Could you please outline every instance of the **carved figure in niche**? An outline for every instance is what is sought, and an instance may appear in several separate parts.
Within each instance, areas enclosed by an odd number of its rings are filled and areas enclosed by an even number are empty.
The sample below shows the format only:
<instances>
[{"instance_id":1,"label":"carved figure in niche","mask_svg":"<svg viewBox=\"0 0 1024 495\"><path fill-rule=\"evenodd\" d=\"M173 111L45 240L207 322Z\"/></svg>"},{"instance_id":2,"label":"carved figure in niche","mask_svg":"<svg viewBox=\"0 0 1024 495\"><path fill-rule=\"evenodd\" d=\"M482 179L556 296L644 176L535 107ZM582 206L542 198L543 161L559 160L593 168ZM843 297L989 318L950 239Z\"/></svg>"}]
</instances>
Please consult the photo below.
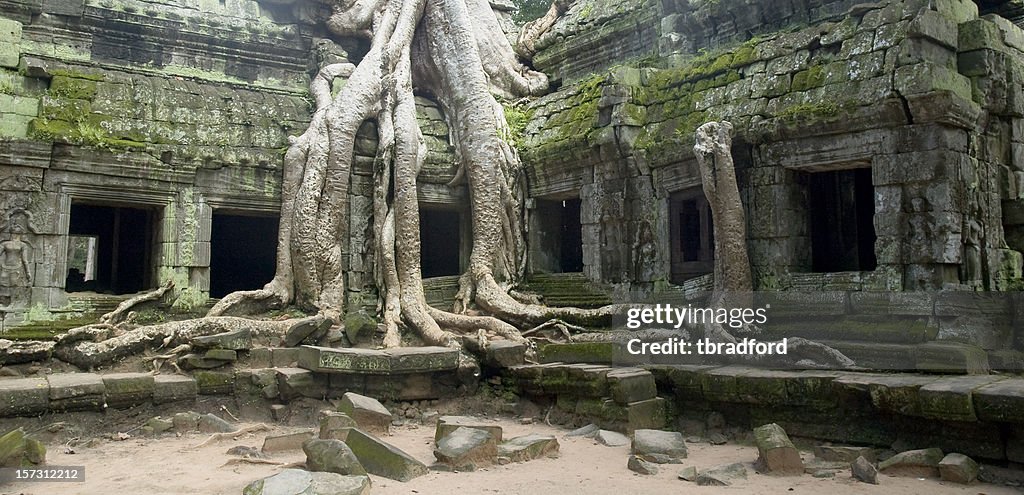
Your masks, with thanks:
<instances>
[{"instance_id":1,"label":"carved figure in niche","mask_svg":"<svg viewBox=\"0 0 1024 495\"><path fill-rule=\"evenodd\" d=\"M9 214L7 223L1 228L7 235L7 239L0 243L0 287L11 288L27 288L32 286L32 272L31 267L33 247L25 238L28 234L32 234L36 232L32 224L32 214L25 209L15 209Z\"/></svg>"}]
</instances>

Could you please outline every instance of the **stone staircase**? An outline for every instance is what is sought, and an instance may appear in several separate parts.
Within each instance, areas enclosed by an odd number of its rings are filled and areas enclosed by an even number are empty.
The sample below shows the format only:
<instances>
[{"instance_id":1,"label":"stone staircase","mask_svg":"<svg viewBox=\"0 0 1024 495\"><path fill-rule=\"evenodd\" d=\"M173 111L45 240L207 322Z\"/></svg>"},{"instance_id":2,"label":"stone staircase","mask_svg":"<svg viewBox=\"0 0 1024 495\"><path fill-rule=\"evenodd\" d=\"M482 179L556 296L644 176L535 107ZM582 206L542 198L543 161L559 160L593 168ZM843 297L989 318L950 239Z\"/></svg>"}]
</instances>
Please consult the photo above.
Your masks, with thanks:
<instances>
[{"instance_id":1,"label":"stone staircase","mask_svg":"<svg viewBox=\"0 0 1024 495\"><path fill-rule=\"evenodd\" d=\"M584 308L594 308L611 304L610 289L600 284L589 280L583 273L575 272L576 273L532 274L527 277L526 283L522 285L521 290L535 293L541 296L544 303L550 306L563 307L568 306Z\"/></svg>"}]
</instances>

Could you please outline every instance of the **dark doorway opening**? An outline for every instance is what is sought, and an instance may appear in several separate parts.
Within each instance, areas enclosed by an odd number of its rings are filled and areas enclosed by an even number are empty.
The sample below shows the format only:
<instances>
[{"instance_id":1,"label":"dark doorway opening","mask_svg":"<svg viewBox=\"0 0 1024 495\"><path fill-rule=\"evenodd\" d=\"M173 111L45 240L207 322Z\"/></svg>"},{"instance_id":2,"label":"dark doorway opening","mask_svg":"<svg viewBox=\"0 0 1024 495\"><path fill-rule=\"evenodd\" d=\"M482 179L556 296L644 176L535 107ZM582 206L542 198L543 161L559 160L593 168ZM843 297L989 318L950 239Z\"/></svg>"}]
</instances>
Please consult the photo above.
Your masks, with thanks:
<instances>
[{"instance_id":1,"label":"dark doorway opening","mask_svg":"<svg viewBox=\"0 0 1024 495\"><path fill-rule=\"evenodd\" d=\"M275 276L279 221L277 217L255 216L214 212L211 225L210 284L210 297L219 298L235 291L260 289Z\"/></svg>"},{"instance_id":2,"label":"dark doorway opening","mask_svg":"<svg viewBox=\"0 0 1024 495\"><path fill-rule=\"evenodd\" d=\"M714 237L712 216L709 205L701 188L694 188L671 195L670 202L671 270L670 279L674 284L712 272L714 260Z\"/></svg>"},{"instance_id":3,"label":"dark doorway opening","mask_svg":"<svg viewBox=\"0 0 1024 495\"><path fill-rule=\"evenodd\" d=\"M535 220L536 234L533 241L537 243L536 249L532 250L534 271L551 273L563 273L582 272L584 264L583 259L581 213L581 201L578 197L561 200L536 200Z\"/></svg>"},{"instance_id":4,"label":"dark doorway opening","mask_svg":"<svg viewBox=\"0 0 1024 495\"><path fill-rule=\"evenodd\" d=\"M420 208L421 274L423 278L457 275L461 274L461 219L458 211L438 209L428 209Z\"/></svg>"},{"instance_id":5,"label":"dark doorway opening","mask_svg":"<svg viewBox=\"0 0 1024 495\"><path fill-rule=\"evenodd\" d=\"M808 178L809 220L811 242L812 272L867 271L875 270L877 263L874 248L876 237L873 221L874 211L874 194L870 168L811 173Z\"/></svg>"},{"instance_id":6,"label":"dark doorway opening","mask_svg":"<svg viewBox=\"0 0 1024 495\"><path fill-rule=\"evenodd\" d=\"M153 287L154 271L154 249L157 232L155 226L156 210L143 208L72 203L70 211L69 228L68 269L65 288L68 292L89 291L118 294L129 294Z\"/></svg>"}]
</instances>

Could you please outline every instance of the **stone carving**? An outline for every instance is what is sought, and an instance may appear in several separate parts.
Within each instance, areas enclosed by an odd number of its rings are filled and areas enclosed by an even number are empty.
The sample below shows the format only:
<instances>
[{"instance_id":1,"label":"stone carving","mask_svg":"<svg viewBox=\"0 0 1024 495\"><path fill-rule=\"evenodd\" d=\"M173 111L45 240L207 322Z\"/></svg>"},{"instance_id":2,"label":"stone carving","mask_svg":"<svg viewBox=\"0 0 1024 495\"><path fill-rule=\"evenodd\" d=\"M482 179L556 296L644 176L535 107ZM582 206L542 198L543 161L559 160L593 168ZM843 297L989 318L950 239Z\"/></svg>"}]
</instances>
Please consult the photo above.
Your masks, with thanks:
<instances>
[{"instance_id":1,"label":"stone carving","mask_svg":"<svg viewBox=\"0 0 1024 495\"><path fill-rule=\"evenodd\" d=\"M32 223L32 213L22 208L11 209L7 216L7 220L0 230L5 233L5 239L0 244L0 302L7 306L22 306L27 305L32 284L32 266L33 246L25 239L28 235L37 233Z\"/></svg>"}]
</instances>

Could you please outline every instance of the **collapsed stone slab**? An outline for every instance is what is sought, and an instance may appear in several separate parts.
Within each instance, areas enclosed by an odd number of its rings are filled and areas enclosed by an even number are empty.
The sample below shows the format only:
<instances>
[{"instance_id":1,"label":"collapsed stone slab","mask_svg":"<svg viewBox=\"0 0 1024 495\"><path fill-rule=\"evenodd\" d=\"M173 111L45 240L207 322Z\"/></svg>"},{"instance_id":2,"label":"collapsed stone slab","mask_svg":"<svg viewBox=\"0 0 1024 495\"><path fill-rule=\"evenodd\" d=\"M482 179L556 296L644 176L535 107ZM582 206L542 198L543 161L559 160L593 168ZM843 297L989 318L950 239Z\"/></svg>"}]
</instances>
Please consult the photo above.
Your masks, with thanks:
<instances>
[{"instance_id":1,"label":"collapsed stone slab","mask_svg":"<svg viewBox=\"0 0 1024 495\"><path fill-rule=\"evenodd\" d=\"M977 479L979 472L979 465L971 458L962 454L956 453L949 453L938 464L939 473L942 480L962 484L968 484L973 482Z\"/></svg>"},{"instance_id":2,"label":"collapsed stone slab","mask_svg":"<svg viewBox=\"0 0 1024 495\"><path fill-rule=\"evenodd\" d=\"M641 429L634 432L631 451L635 455L644 456L645 459L659 463L673 463L687 457L687 449L684 438L681 433L656 430Z\"/></svg>"},{"instance_id":3,"label":"collapsed stone slab","mask_svg":"<svg viewBox=\"0 0 1024 495\"><path fill-rule=\"evenodd\" d=\"M939 477L939 463L944 457L942 450L937 448L928 448L901 452L880 463L878 467L879 471L887 475L913 477Z\"/></svg>"},{"instance_id":4,"label":"collapsed stone slab","mask_svg":"<svg viewBox=\"0 0 1024 495\"><path fill-rule=\"evenodd\" d=\"M396 447L382 441L361 429L355 428L349 432L345 442L368 473L399 481L405 482L428 473L426 465Z\"/></svg>"},{"instance_id":5,"label":"collapsed stone slab","mask_svg":"<svg viewBox=\"0 0 1024 495\"><path fill-rule=\"evenodd\" d=\"M433 452L438 461L455 470L466 471L471 471L494 464L497 459L498 451L495 437L487 430L465 427L459 427L439 440Z\"/></svg>"},{"instance_id":6,"label":"collapsed stone slab","mask_svg":"<svg viewBox=\"0 0 1024 495\"><path fill-rule=\"evenodd\" d=\"M344 442L337 440L309 439L300 446L306 455L306 465L309 470L331 472L343 475L365 475L366 471L350 448Z\"/></svg>"},{"instance_id":7,"label":"collapsed stone slab","mask_svg":"<svg viewBox=\"0 0 1024 495\"><path fill-rule=\"evenodd\" d=\"M755 442L758 449L758 458L756 462L759 471L766 474L785 475L799 475L804 473L804 467L799 453L784 430L778 424L772 423L754 429Z\"/></svg>"},{"instance_id":8,"label":"collapsed stone slab","mask_svg":"<svg viewBox=\"0 0 1024 495\"><path fill-rule=\"evenodd\" d=\"M481 419L469 416L441 416L438 420L435 430L435 443L439 442L441 438L451 433L460 427L464 427L478 429L486 431L492 435L496 442L502 442L502 428L497 425L485 422Z\"/></svg>"},{"instance_id":9,"label":"collapsed stone slab","mask_svg":"<svg viewBox=\"0 0 1024 495\"><path fill-rule=\"evenodd\" d=\"M530 435L521 436L510 439L498 445L498 455L502 457L506 457L513 462L522 462L540 458L541 457L558 455L559 445L554 436L535 434L528 434Z\"/></svg>"},{"instance_id":10,"label":"collapsed stone slab","mask_svg":"<svg viewBox=\"0 0 1024 495\"><path fill-rule=\"evenodd\" d=\"M747 478L747 471L745 466L739 462L726 465L720 466L699 472L694 481L699 486L730 486L734 481Z\"/></svg>"},{"instance_id":11,"label":"collapsed stone slab","mask_svg":"<svg viewBox=\"0 0 1024 495\"><path fill-rule=\"evenodd\" d=\"M342 400L338 407L340 412L344 413L356 422L360 428L371 433L382 434L388 434L393 418L391 412L375 399L354 393L348 392L343 395Z\"/></svg>"},{"instance_id":12,"label":"collapsed stone slab","mask_svg":"<svg viewBox=\"0 0 1024 495\"><path fill-rule=\"evenodd\" d=\"M347 437L349 431L353 428L359 427L353 419L343 412L329 411L322 411L319 422L319 438L324 439L334 439L344 441Z\"/></svg>"},{"instance_id":13,"label":"collapsed stone slab","mask_svg":"<svg viewBox=\"0 0 1024 495\"><path fill-rule=\"evenodd\" d=\"M875 484L879 484L877 479L878 473L877 468L873 465L863 456L860 456L851 463L851 474L853 478L864 483Z\"/></svg>"},{"instance_id":14,"label":"collapsed stone slab","mask_svg":"<svg viewBox=\"0 0 1024 495\"><path fill-rule=\"evenodd\" d=\"M243 495L370 495L370 480L368 476L351 475L347 476L329 472L313 472L297 469L286 469L274 475L254 481L243 489Z\"/></svg>"}]
</instances>

